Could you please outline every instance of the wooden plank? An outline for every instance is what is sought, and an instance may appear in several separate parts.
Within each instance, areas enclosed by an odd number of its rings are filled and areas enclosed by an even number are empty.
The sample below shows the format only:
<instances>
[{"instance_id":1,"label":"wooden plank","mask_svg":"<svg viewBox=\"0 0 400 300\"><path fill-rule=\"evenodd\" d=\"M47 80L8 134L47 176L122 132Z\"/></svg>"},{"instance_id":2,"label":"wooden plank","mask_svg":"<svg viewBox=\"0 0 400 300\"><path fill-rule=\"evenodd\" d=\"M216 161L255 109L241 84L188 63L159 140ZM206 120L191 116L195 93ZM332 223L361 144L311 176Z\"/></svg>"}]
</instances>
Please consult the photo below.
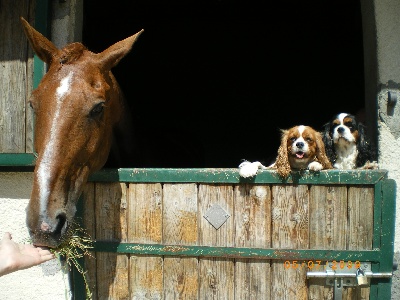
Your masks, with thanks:
<instances>
[{"instance_id":1,"label":"wooden plank","mask_svg":"<svg viewBox=\"0 0 400 300\"><path fill-rule=\"evenodd\" d=\"M0 152L5 153L24 153L26 148L25 141L25 132L26 118L25 116L27 89L31 87L31 77L27 75L27 69L28 41L22 29L19 19L20 16L29 17L32 12L32 5L29 0L22 1L2 1L0 12L0 39L2 46L0 49L0 66L1 70L0 75Z\"/></svg>"},{"instance_id":2,"label":"wooden plank","mask_svg":"<svg viewBox=\"0 0 400 300\"><path fill-rule=\"evenodd\" d=\"M199 197L198 201L199 209L199 241L201 245L210 246L212 245L217 246L232 247L234 244L234 220L233 185L201 184L199 187ZM199 263L200 265L200 282L199 299L234 299L234 259L202 258ZM215 204L217 204L229 214L230 216L222 226L217 229L213 227L205 217L207 210Z\"/></svg>"},{"instance_id":3,"label":"wooden plank","mask_svg":"<svg viewBox=\"0 0 400 300\"><path fill-rule=\"evenodd\" d=\"M282 249L289 248L304 249L308 248L309 240L309 194L308 187L304 185L277 185L272 187L272 247ZM272 262L272 279L271 283L272 287L271 295L276 299L307 299L306 273L306 269L292 259L289 264L293 267L287 268L284 261Z\"/></svg>"},{"instance_id":4,"label":"wooden plank","mask_svg":"<svg viewBox=\"0 0 400 300\"><path fill-rule=\"evenodd\" d=\"M197 259L193 258L169 257L164 259L164 291L165 299L183 299L194 300L199 299L198 296L199 283L198 268L199 267Z\"/></svg>"},{"instance_id":5,"label":"wooden plank","mask_svg":"<svg viewBox=\"0 0 400 300\"><path fill-rule=\"evenodd\" d=\"M235 247L271 248L271 191L269 185L253 185L245 184L243 185L235 185L234 190L235 242ZM236 259L235 268L235 299L271 299L271 291L269 283L271 279L270 260Z\"/></svg>"},{"instance_id":6,"label":"wooden plank","mask_svg":"<svg viewBox=\"0 0 400 300\"><path fill-rule=\"evenodd\" d=\"M162 243L162 187L160 183L148 184L139 184L129 184L128 195L128 241L140 243ZM130 291L130 295L129 299L163 299L163 260L161 256L139 255L131 255L129 260L130 262L130 275L129 279Z\"/></svg>"},{"instance_id":7,"label":"wooden plank","mask_svg":"<svg viewBox=\"0 0 400 300\"><path fill-rule=\"evenodd\" d=\"M162 257L155 257L145 255L141 256L131 256L129 260L130 264L130 275L129 280L130 292L131 296L128 299L164 299L163 292L163 262Z\"/></svg>"},{"instance_id":8,"label":"wooden plank","mask_svg":"<svg viewBox=\"0 0 400 300\"><path fill-rule=\"evenodd\" d=\"M34 53L33 49L29 45L27 40L26 43L27 49L26 68L26 72L24 76L26 77L25 86L25 98L24 96L25 104L25 153L34 153L34 112L27 103L32 93L34 86L34 78L33 80L34 72ZM37 4L35 5L30 5L26 20L33 20L34 16L37 17L35 13L35 9L38 9Z\"/></svg>"},{"instance_id":9,"label":"wooden plank","mask_svg":"<svg viewBox=\"0 0 400 300\"><path fill-rule=\"evenodd\" d=\"M348 250L355 250L372 249L373 235L373 216L374 194L374 190L372 187L364 186L350 186L348 190L349 230L349 234L347 235L348 243ZM354 300L369 299L370 289L369 287L353 287L351 288L344 289L343 295L343 299L350 300Z\"/></svg>"},{"instance_id":10,"label":"wooden plank","mask_svg":"<svg viewBox=\"0 0 400 300\"><path fill-rule=\"evenodd\" d=\"M198 217L197 200L197 185L192 182L187 184L164 184L163 189L163 243L170 244L195 245L198 243L197 219ZM197 258L187 257L183 258L177 257L166 257L164 260L164 291L165 299L197 299L199 283Z\"/></svg>"},{"instance_id":11,"label":"wooden plank","mask_svg":"<svg viewBox=\"0 0 400 300\"><path fill-rule=\"evenodd\" d=\"M347 223L347 186L311 186L310 191L310 249L338 249L336 250L346 249ZM326 286L326 279L309 279L309 299L333 299L333 287ZM315 260L307 265L311 267L306 271L315 272L325 271L325 262L318 263Z\"/></svg>"},{"instance_id":12,"label":"wooden plank","mask_svg":"<svg viewBox=\"0 0 400 300\"><path fill-rule=\"evenodd\" d=\"M87 183L83 191L83 199L84 201L83 206L84 210L83 225L86 231L91 238L94 239L96 235L96 231L95 230L96 226L95 205L95 183ZM96 258L97 254L95 252L91 252L93 257L85 256L84 261L86 273L86 277L89 288L92 294L92 300L98 300L97 291L97 280L96 282L97 275Z\"/></svg>"},{"instance_id":13,"label":"wooden plank","mask_svg":"<svg viewBox=\"0 0 400 300\"><path fill-rule=\"evenodd\" d=\"M374 190L365 186L353 186L349 188L349 233L348 238L349 250L364 250L362 249L370 250L372 249L373 227L373 218Z\"/></svg>"},{"instance_id":14,"label":"wooden plank","mask_svg":"<svg viewBox=\"0 0 400 300\"><path fill-rule=\"evenodd\" d=\"M96 185L95 193L96 233L96 240L102 240L117 241L126 242L127 237L126 216L126 183L105 183L100 185ZM129 272L128 263L128 255L124 254L106 253L97 253L97 275L98 299L129 299L129 287L128 276Z\"/></svg>"}]
</instances>

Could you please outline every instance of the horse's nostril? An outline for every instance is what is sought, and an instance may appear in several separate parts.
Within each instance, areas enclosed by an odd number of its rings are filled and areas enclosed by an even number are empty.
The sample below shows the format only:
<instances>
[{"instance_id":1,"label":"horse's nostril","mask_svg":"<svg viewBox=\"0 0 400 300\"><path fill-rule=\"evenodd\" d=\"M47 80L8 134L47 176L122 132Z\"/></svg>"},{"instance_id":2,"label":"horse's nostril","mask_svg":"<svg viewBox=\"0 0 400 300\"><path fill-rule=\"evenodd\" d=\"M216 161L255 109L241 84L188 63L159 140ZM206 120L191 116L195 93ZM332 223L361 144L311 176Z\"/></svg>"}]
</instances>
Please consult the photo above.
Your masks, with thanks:
<instances>
[{"instance_id":1,"label":"horse's nostril","mask_svg":"<svg viewBox=\"0 0 400 300\"><path fill-rule=\"evenodd\" d=\"M58 221L57 225L54 232L55 235L61 235L62 230L66 222L66 217L65 213L60 213L56 218Z\"/></svg>"}]
</instances>

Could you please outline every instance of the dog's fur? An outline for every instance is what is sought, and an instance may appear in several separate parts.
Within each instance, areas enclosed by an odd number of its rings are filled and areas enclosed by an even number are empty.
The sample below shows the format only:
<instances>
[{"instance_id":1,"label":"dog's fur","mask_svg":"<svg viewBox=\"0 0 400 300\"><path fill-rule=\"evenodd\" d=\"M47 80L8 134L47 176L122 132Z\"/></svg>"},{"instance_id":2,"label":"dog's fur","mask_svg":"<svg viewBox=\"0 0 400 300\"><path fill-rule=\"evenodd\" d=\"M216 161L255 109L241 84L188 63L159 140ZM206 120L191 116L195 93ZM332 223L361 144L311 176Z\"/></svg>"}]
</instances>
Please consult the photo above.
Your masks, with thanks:
<instances>
[{"instance_id":1,"label":"dog's fur","mask_svg":"<svg viewBox=\"0 0 400 300\"><path fill-rule=\"evenodd\" d=\"M324 125L322 134L327 156L335 169L377 169L378 165L376 161L376 154L374 149L365 132L365 127L362 123L358 121L354 115L347 113L341 113L334 116L329 122Z\"/></svg>"},{"instance_id":2,"label":"dog's fur","mask_svg":"<svg viewBox=\"0 0 400 300\"><path fill-rule=\"evenodd\" d=\"M244 161L239 166L239 174L243 177L251 177L257 174L258 169L276 169L279 175L284 178L287 178L292 170L303 170L308 169L314 171L318 171L324 169L332 169L332 166L325 152L325 149L321 134L309 126L299 125L286 130L281 130L281 142L275 163L267 167L263 166L260 162L252 162Z\"/></svg>"},{"instance_id":3,"label":"dog's fur","mask_svg":"<svg viewBox=\"0 0 400 300\"><path fill-rule=\"evenodd\" d=\"M298 125L300 126L295 126L287 130L282 130L281 144L278 150L278 155L275 164L277 171L281 177L286 178L290 174L291 170L303 170L308 169L314 171L318 171L324 169L332 169L332 166L325 152L325 149L321 134L310 126Z\"/></svg>"}]
</instances>

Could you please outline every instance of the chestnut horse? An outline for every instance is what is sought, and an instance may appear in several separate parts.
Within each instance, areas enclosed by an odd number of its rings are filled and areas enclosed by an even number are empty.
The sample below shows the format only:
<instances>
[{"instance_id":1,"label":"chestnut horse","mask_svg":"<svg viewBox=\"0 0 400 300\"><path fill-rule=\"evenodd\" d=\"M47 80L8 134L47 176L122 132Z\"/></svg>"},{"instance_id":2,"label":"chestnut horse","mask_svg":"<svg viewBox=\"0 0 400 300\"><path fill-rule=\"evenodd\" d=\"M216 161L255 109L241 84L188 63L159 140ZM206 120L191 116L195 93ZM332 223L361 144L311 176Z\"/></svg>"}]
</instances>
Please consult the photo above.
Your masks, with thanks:
<instances>
[{"instance_id":1,"label":"chestnut horse","mask_svg":"<svg viewBox=\"0 0 400 300\"><path fill-rule=\"evenodd\" d=\"M117 82L111 71L130 50L143 30L115 44L98 54L93 53L80 43L72 43L60 49L31 26L21 17L23 28L32 48L39 58L47 64L48 69L37 88L32 93L29 103L35 112L34 145L37 157L34 173L32 192L27 209L27 225L34 245L57 247L63 240L67 231L74 222L77 202L90 175L104 166L109 155L115 154L117 157L129 152L132 145L130 121L126 113L125 100ZM114 145L123 146L118 149Z\"/></svg>"}]
</instances>

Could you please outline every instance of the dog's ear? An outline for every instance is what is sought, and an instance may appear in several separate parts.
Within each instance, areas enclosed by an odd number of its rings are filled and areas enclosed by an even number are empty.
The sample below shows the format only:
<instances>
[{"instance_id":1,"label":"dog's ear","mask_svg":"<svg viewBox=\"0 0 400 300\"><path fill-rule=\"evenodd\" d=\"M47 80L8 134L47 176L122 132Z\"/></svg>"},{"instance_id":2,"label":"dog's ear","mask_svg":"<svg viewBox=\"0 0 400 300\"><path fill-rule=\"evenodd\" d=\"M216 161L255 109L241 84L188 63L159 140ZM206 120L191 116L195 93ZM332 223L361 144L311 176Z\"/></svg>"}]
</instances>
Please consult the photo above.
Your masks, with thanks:
<instances>
[{"instance_id":1,"label":"dog's ear","mask_svg":"<svg viewBox=\"0 0 400 300\"><path fill-rule=\"evenodd\" d=\"M291 169L288 158L287 143L288 135L288 131L286 130L281 130L281 143L278 149L278 154L275 165L278 173L281 177L286 178L289 176Z\"/></svg>"},{"instance_id":2,"label":"dog's ear","mask_svg":"<svg viewBox=\"0 0 400 300\"><path fill-rule=\"evenodd\" d=\"M365 134L365 125L361 124L363 123L358 123L358 125L357 127L359 139L358 140L358 144L363 146L364 148L366 141L367 143L367 138Z\"/></svg>"},{"instance_id":3,"label":"dog's ear","mask_svg":"<svg viewBox=\"0 0 400 300\"><path fill-rule=\"evenodd\" d=\"M324 143L326 155L331 163L333 164L335 162L336 158L336 154L334 146L334 144L332 136L333 135L331 126L331 122L327 122L323 127L323 132L321 132L322 138L323 143Z\"/></svg>"},{"instance_id":4,"label":"dog's ear","mask_svg":"<svg viewBox=\"0 0 400 300\"><path fill-rule=\"evenodd\" d=\"M326 153L323 137L319 132L316 132L316 136L317 152L317 159L322 165L324 169L331 169L333 168L331 163Z\"/></svg>"},{"instance_id":5,"label":"dog's ear","mask_svg":"<svg viewBox=\"0 0 400 300\"><path fill-rule=\"evenodd\" d=\"M323 125L323 131L321 132L323 140L325 144L326 145L330 143L331 145L333 144L332 133L331 126L331 122L329 122Z\"/></svg>"},{"instance_id":6,"label":"dog's ear","mask_svg":"<svg viewBox=\"0 0 400 300\"><path fill-rule=\"evenodd\" d=\"M357 146L358 152L356 164L358 168L359 167L363 166L367 161L371 162L376 160L376 153L374 148L368 138L366 134L365 128L367 127L361 123L359 123L357 127L358 133L358 137Z\"/></svg>"}]
</instances>

